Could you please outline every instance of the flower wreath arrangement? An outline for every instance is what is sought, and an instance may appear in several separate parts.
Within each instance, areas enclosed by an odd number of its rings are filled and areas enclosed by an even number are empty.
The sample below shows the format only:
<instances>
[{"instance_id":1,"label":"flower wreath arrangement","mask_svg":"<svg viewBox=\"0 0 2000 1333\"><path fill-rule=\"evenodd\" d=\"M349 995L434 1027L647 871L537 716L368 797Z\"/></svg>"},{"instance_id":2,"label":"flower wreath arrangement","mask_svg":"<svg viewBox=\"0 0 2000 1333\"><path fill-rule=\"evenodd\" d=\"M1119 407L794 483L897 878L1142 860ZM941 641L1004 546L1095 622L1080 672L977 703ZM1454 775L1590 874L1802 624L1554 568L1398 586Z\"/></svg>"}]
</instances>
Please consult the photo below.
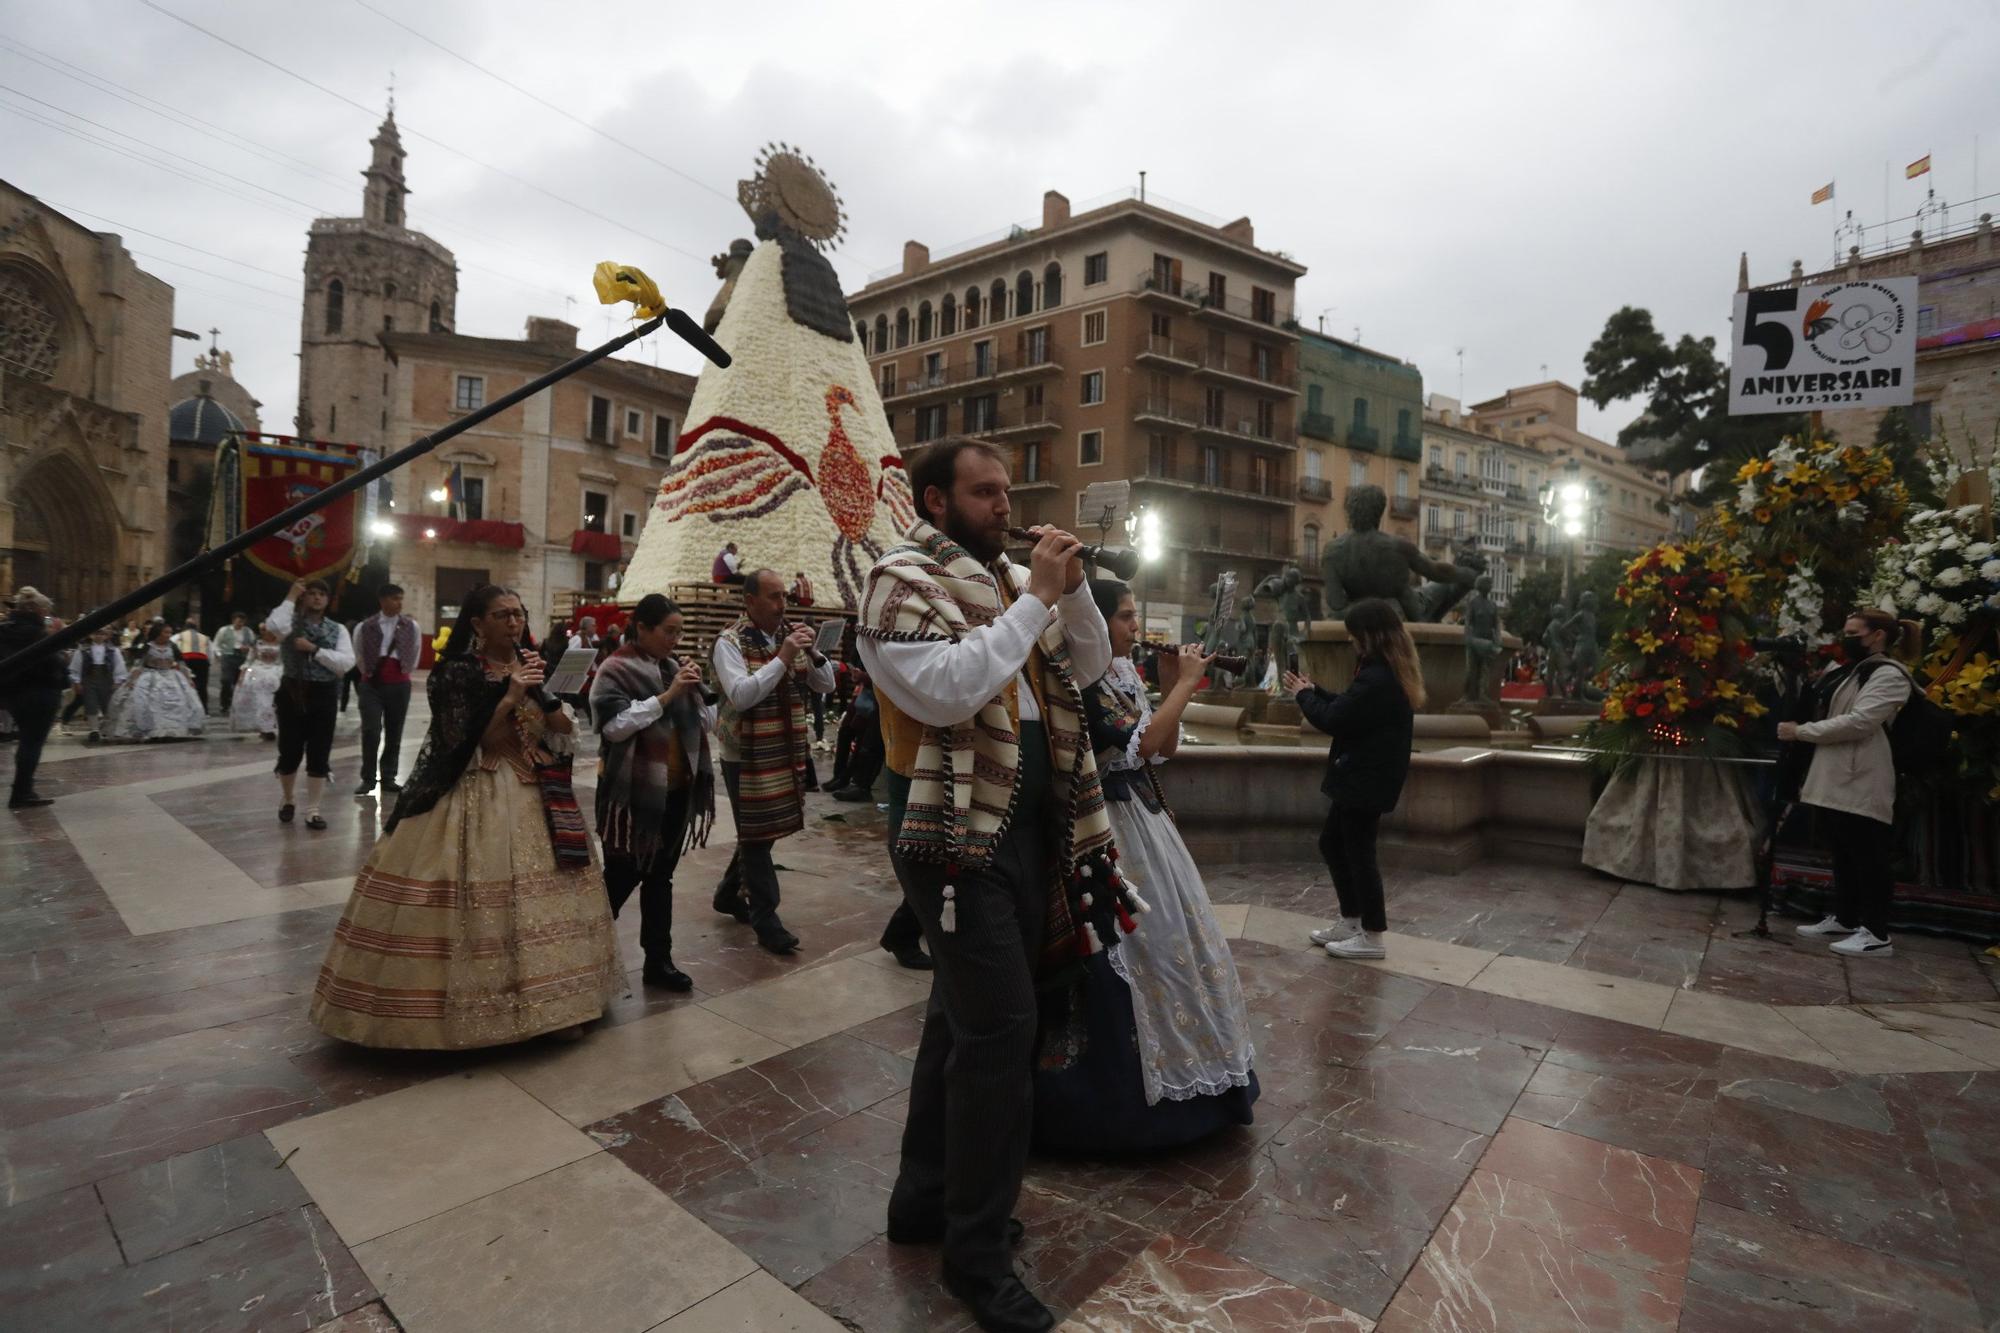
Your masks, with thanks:
<instances>
[{"instance_id":1,"label":"flower wreath arrangement","mask_svg":"<svg viewBox=\"0 0 2000 1333\"><path fill-rule=\"evenodd\" d=\"M1699 540L1662 543L1628 565L1615 597L1628 611L1628 625L1613 637L1601 681L1607 689L1600 716L1590 733L1591 744L1617 761L1694 746L1725 755L1741 751L1744 725L1767 712L1747 678L1750 601L1759 578L1723 541Z\"/></svg>"}]
</instances>

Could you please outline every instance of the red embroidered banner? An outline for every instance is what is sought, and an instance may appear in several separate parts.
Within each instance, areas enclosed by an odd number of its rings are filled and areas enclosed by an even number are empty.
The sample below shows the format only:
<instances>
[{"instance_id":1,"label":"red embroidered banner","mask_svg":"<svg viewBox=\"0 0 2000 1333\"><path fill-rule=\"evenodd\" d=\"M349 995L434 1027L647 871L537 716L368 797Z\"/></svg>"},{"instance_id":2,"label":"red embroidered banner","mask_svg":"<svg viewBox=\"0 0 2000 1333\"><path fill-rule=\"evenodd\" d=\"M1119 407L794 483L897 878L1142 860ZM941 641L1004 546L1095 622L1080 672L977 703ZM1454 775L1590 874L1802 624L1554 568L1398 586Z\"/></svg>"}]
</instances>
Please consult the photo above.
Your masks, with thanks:
<instances>
[{"instance_id":1,"label":"red embroidered banner","mask_svg":"<svg viewBox=\"0 0 2000 1333\"><path fill-rule=\"evenodd\" d=\"M244 440L241 454L240 529L247 529L265 521L347 477L360 465L352 452L331 452L300 444L271 445ZM346 567L355 553L358 494L350 494L250 547L245 556L258 568L285 581L333 576Z\"/></svg>"},{"instance_id":2,"label":"red embroidered banner","mask_svg":"<svg viewBox=\"0 0 2000 1333\"><path fill-rule=\"evenodd\" d=\"M616 562L623 558L622 540L615 534L588 529L577 529L572 532L571 553L589 556L595 560Z\"/></svg>"}]
</instances>

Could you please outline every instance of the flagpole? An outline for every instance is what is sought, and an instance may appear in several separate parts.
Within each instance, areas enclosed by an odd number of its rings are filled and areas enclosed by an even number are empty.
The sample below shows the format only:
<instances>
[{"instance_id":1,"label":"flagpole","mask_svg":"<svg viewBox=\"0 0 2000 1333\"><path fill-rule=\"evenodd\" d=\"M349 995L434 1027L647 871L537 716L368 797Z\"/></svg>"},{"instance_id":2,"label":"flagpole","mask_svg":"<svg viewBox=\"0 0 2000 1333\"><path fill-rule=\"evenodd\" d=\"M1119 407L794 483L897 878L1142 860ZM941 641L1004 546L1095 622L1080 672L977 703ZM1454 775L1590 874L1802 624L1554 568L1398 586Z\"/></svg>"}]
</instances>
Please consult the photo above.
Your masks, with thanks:
<instances>
[{"instance_id":1,"label":"flagpole","mask_svg":"<svg viewBox=\"0 0 2000 1333\"><path fill-rule=\"evenodd\" d=\"M676 310L653 318L614 339L576 357L523 386L336 483L215 548L209 549L148 583L0 661L0 681L45 655L61 650L180 585L203 576L242 551L341 498L427 454L445 442L659 329Z\"/></svg>"}]
</instances>

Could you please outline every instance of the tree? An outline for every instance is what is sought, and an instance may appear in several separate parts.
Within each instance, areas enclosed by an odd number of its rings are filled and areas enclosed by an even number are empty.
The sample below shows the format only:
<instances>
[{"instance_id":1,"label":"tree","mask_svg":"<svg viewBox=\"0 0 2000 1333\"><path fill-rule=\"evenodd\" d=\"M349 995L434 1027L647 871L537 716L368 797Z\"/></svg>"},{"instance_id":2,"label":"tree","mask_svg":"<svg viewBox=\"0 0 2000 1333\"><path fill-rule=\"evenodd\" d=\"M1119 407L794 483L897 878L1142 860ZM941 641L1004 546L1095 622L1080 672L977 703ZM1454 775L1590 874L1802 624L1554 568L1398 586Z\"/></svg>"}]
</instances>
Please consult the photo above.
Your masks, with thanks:
<instances>
[{"instance_id":1,"label":"tree","mask_svg":"<svg viewBox=\"0 0 2000 1333\"><path fill-rule=\"evenodd\" d=\"M1728 412L1729 379L1727 367L1716 357L1714 338L1683 334L1673 345L1658 331L1648 310L1627 306L1614 313L1586 354L1582 396L1601 409L1616 401L1645 398L1645 411L1619 433L1618 444L1627 450L1641 443L1657 444L1648 464L1679 476L1709 463L1765 456L1784 436L1802 434L1806 420L1797 414L1731 417ZM1706 478L1701 498L1727 480L1712 474Z\"/></svg>"},{"instance_id":2,"label":"tree","mask_svg":"<svg viewBox=\"0 0 2000 1333\"><path fill-rule=\"evenodd\" d=\"M1543 644L1554 603L1561 594L1562 572L1558 565L1525 574L1511 594L1502 618L1505 629L1530 644ZM1621 611L1614 594L1633 555L1608 551L1579 564L1572 575L1570 605L1572 615L1576 609L1577 595L1586 590L1595 593L1599 646L1607 646Z\"/></svg>"}]
</instances>

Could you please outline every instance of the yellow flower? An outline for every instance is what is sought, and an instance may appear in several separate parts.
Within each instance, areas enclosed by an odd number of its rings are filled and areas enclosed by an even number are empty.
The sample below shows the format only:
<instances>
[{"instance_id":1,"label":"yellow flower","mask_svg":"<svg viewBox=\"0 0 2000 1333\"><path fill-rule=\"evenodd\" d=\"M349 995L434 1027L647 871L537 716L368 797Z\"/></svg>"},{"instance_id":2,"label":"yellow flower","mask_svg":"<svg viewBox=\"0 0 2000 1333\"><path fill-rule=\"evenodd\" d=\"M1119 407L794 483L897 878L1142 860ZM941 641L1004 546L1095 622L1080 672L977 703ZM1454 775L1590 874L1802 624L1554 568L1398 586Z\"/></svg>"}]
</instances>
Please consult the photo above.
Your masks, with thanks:
<instances>
[{"instance_id":1,"label":"yellow flower","mask_svg":"<svg viewBox=\"0 0 2000 1333\"><path fill-rule=\"evenodd\" d=\"M1642 631L1635 636L1635 643L1647 654L1653 653L1660 645L1661 641L1649 631Z\"/></svg>"},{"instance_id":2,"label":"yellow flower","mask_svg":"<svg viewBox=\"0 0 2000 1333\"><path fill-rule=\"evenodd\" d=\"M1762 717L1769 711L1763 704L1753 698L1747 698L1742 709L1746 715L1752 717Z\"/></svg>"},{"instance_id":3,"label":"yellow flower","mask_svg":"<svg viewBox=\"0 0 2000 1333\"><path fill-rule=\"evenodd\" d=\"M1739 689L1733 681L1724 680L1717 682L1714 688L1714 693L1719 697L1725 699L1735 699L1739 694Z\"/></svg>"},{"instance_id":4,"label":"yellow flower","mask_svg":"<svg viewBox=\"0 0 2000 1333\"><path fill-rule=\"evenodd\" d=\"M1661 564L1676 572L1682 571L1687 554L1679 547L1670 544L1659 547L1659 555Z\"/></svg>"}]
</instances>

